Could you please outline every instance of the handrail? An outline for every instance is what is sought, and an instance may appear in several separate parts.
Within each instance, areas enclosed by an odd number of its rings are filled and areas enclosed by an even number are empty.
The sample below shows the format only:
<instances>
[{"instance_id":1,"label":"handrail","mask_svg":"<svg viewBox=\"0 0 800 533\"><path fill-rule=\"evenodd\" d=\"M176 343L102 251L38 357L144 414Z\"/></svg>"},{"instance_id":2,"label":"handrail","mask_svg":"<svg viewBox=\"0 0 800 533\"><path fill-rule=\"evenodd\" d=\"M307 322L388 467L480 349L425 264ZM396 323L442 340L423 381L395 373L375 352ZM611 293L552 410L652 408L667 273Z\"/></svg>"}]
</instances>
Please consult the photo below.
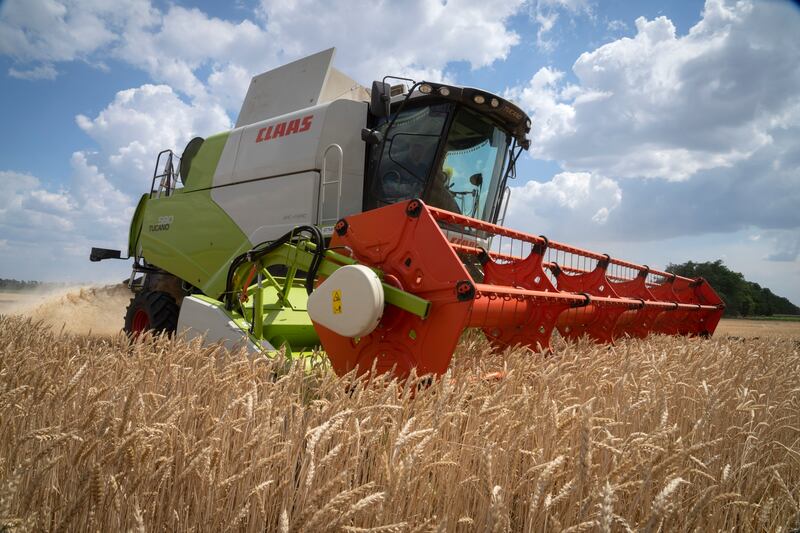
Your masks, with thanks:
<instances>
[{"instance_id":1,"label":"handrail","mask_svg":"<svg viewBox=\"0 0 800 533\"><path fill-rule=\"evenodd\" d=\"M336 210L336 216L332 219L334 222L340 219L341 213L342 180L343 176L343 149L339 144L333 143L326 147L323 153L323 157L321 173L321 198L319 212L320 225L325 221L324 216L324 210L326 191L326 185L338 184ZM338 170L338 179L329 181L327 179L327 159L328 153L331 149L335 149L339 153Z\"/></svg>"},{"instance_id":2,"label":"handrail","mask_svg":"<svg viewBox=\"0 0 800 533\"><path fill-rule=\"evenodd\" d=\"M160 199L164 190L168 198L171 194L173 189L177 187L177 175L175 171L174 159L180 161L180 157L175 154L172 150L167 149L162 151L158 154L151 184L150 198L152 199L154 194L156 199ZM159 174L160 163L163 155L166 155L166 161L162 173ZM156 190L156 180L160 179L158 187Z\"/></svg>"},{"instance_id":3,"label":"handrail","mask_svg":"<svg viewBox=\"0 0 800 533\"><path fill-rule=\"evenodd\" d=\"M645 271L656 276L678 279L684 281L693 282L695 279L680 276L664 271L652 269L647 266L607 256L603 254L583 249L552 240L547 240L541 236L536 236L507 228L498 224L494 224L431 206L426 206L429 212L436 220L466 226L496 235L512 238L535 245L547 244L548 248L574 254L587 258L599 260L606 260L610 263L642 272Z\"/></svg>"}]
</instances>

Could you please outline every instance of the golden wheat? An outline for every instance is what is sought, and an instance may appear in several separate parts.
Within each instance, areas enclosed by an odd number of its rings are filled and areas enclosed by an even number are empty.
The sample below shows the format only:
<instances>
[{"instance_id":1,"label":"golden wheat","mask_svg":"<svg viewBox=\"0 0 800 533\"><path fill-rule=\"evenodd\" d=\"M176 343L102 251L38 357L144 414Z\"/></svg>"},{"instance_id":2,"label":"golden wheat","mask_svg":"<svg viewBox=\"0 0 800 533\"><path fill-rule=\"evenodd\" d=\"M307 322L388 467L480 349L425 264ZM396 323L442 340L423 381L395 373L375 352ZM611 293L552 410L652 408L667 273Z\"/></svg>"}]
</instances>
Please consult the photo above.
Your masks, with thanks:
<instances>
[{"instance_id":1,"label":"golden wheat","mask_svg":"<svg viewBox=\"0 0 800 533\"><path fill-rule=\"evenodd\" d=\"M122 337L102 338L64 334L20 318L0 317L0 530L134 531L589 531L790 531L800 525L800 345L793 339L693 339L658 337L620 342L614 347L559 343L548 358L521 349L495 355L478 335L465 335L449 375L427 387L421 378L397 385L380 376L367 383L353 377L337 378L321 363L309 371L297 364L232 354L220 349L156 337L132 344ZM481 377L500 369L505 376L497 381Z\"/></svg>"}]
</instances>

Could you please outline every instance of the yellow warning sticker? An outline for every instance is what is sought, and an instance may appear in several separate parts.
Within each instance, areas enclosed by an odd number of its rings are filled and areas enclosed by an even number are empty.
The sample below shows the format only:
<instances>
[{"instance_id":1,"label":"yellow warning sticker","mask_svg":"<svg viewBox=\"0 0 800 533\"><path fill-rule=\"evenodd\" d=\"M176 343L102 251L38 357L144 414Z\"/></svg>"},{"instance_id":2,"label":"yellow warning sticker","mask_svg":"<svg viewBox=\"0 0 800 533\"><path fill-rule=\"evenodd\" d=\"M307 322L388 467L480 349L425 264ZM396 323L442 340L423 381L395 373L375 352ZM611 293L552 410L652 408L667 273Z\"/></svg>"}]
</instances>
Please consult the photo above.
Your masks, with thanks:
<instances>
[{"instance_id":1,"label":"yellow warning sticker","mask_svg":"<svg viewBox=\"0 0 800 533\"><path fill-rule=\"evenodd\" d=\"M336 289L332 291L332 308L334 314L342 314L342 295L340 289Z\"/></svg>"}]
</instances>

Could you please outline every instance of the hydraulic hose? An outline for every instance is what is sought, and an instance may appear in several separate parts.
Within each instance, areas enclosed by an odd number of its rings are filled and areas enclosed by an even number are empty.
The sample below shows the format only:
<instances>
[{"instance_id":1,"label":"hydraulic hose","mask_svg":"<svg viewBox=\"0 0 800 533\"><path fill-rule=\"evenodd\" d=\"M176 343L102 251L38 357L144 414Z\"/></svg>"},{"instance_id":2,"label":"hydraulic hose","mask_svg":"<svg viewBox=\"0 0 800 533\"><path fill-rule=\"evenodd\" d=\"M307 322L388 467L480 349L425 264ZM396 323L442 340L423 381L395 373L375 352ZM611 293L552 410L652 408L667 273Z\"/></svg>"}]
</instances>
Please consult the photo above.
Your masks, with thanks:
<instances>
[{"instance_id":1,"label":"hydraulic hose","mask_svg":"<svg viewBox=\"0 0 800 533\"><path fill-rule=\"evenodd\" d=\"M224 295L225 306L230 311L233 307L234 300L232 296L234 275L240 266L247 263L253 263L287 243L296 244L304 239L299 235L304 233L308 235L308 239L315 245L311 264L306 276L306 290L309 295L314 290L314 280L325 253L325 242L321 232L316 226L307 225L297 227L275 240L259 243L250 250L234 258L228 270Z\"/></svg>"}]
</instances>

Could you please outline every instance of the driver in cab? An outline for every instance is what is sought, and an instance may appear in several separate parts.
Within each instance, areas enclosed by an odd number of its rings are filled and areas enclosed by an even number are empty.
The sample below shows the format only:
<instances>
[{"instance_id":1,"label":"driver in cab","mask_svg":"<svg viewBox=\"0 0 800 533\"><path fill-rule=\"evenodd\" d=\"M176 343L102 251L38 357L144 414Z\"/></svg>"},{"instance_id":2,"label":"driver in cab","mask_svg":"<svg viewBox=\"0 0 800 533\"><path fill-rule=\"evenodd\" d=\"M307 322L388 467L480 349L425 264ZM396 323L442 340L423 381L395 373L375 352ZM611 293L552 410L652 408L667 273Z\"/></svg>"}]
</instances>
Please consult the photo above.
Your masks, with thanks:
<instances>
[{"instance_id":1,"label":"driver in cab","mask_svg":"<svg viewBox=\"0 0 800 533\"><path fill-rule=\"evenodd\" d=\"M402 200L423 197L426 188L425 180L435 155L436 144L422 141L406 143L407 148L403 154L390 155L390 160L397 166L383 173L381 181L382 195L385 201L392 203ZM461 213L460 209L449 188L454 171L449 167L444 167L433 172L428 195L423 200L430 205L456 213Z\"/></svg>"},{"instance_id":2,"label":"driver in cab","mask_svg":"<svg viewBox=\"0 0 800 533\"><path fill-rule=\"evenodd\" d=\"M434 170L427 198L423 200L431 205L455 213L462 213L450 189L451 180L453 175L453 169L443 165L442 169ZM409 148L408 155L408 170L422 181L427 172L434 155L425 143L412 143Z\"/></svg>"},{"instance_id":3,"label":"driver in cab","mask_svg":"<svg viewBox=\"0 0 800 533\"><path fill-rule=\"evenodd\" d=\"M432 205L446 210L451 212L460 214L461 210L450 189L451 182L453 175L453 170L450 166L444 166L440 169L435 171L433 175L428 201Z\"/></svg>"}]
</instances>

